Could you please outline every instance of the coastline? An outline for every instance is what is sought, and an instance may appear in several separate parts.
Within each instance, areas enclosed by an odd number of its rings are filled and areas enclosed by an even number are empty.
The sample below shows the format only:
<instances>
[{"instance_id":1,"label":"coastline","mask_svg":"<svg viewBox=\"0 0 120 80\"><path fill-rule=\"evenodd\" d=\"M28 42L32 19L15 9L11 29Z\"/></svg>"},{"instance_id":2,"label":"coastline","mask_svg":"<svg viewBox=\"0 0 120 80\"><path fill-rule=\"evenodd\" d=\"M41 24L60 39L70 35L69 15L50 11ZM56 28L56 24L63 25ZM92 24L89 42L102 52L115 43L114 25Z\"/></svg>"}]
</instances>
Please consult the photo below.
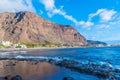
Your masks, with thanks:
<instances>
[{"instance_id":1,"label":"coastline","mask_svg":"<svg viewBox=\"0 0 120 80\"><path fill-rule=\"evenodd\" d=\"M45 50L50 49L68 49L81 48L98 48L111 47L120 47L118 46L103 46L101 47L97 46L99 47L94 46L92 47L85 46L83 47L47 47L33 48L0 48L0 51L21 51L19 50L24 51L38 50L47 49Z\"/></svg>"},{"instance_id":2,"label":"coastline","mask_svg":"<svg viewBox=\"0 0 120 80\"><path fill-rule=\"evenodd\" d=\"M12 76L19 75L23 77L25 76L18 74L22 67L26 67L25 68L26 71L29 65L31 69L34 69L33 67L31 68L31 66L37 67L42 63L46 63L50 65L56 65L54 66L64 67L71 70L76 71L80 73L83 73L95 76L99 78L104 80L108 79L112 79L119 80L120 78L120 76L118 76L120 73L120 69L115 68L110 64L106 63L96 64L93 63L88 61L88 63L79 62L74 60L70 60L62 57L43 57L35 58L29 57L29 58L21 56L19 56L15 58L5 58L1 60L0 61L1 66L3 66L0 71L2 72L0 73L4 72L1 70L5 69L5 71L9 71L9 69L12 70L10 69L17 67L17 66L20 67L14 70L16 70L16 74L12 74L11 72ZM9 75L8 73L4 73L7 75L1 75L4 76Z\"/></svg>"},{"instance_id":3,"label":"coastline","mask_svg":"<svg viewBox=\"0 0 120 80\"><path fill-rule=\"evenodd\" d=\"M68 58L63 56L64 57L56 56L57 57L53 56L54 57L41 56L40 54L44 54L42 52L38 55L40 56L37 55L36 57L28 55L26 55L27 52L29 55L29 52L34 53L38 53L38 51L53 49L67 49L65 48L60 48L62 47L56 48L49 48L43 47L45 48L15 48L1 49L0 52L1 50L1 55L4 55L4 57L2 58L0 58L0 63L3 60L9 61L10 62L10 66L7 67L15 67L14 64L12 65L11 61L17 60L18 62L18 66L19 64L19 62L23 61L33 63L33 62L36 63L32 65L37 66L36 64L43 62L47 62L47 63L55 65L55 66L64 67L71 70L76 71L80 73L84 73L90 75L95 76L101 79L102 78L103 80L106 79L113 78L117 80L119 80L120 78L118 77L120 77L119 73L120 75L120 70L119 68L115 68L112 64L105 62L100 62L98 65L98 63L96 64L95 62L95 64L92 62L88 60L88 61L89 62L85 63L81 61L80 62L75 60L72 60ZM12 57L7 57L6 55L12 55ZM25 56L24 57L24 53L25 51ZM13 54L8 54L8 53L12 53ZM6 67L5 70L7 70ZM79 47L82 48L84 47ZM14 56L15 53L15 58ZM117 77L116 75L117 73ZM119 79L116 79L117 78Z\"/></svg>"},{"instance_id":4,"label":"coastline","mask_svg":"<svg viewBox=\"0 0 120 80\"><path fill-rule=\"evenodd\" d=\"M41 47L39 48L0 48L0 51L7 51L5 52L10 51L30 51L34 50L32 51L37 50L46 50L59 49L68 49L81 48L86 48L84 47L51 47L53 48L47 47Z\"/></svg>"},{"instance_id":5,"label":"coastline","mask_svg":"<svg viewBox=\"0 0 120 80\"><path fill-rule=\"evenodd\" d=\"M0 48L0 52L2 50L9 50L7 51L12 50L32 50L45 49L61 49L74 48L99 48L100 47L100 48L104 47L102 48L107 47L118 47L120 46L81 46L79 47L40 47L36 48L38 47L32 48Z\"/></svg>"}]
</instances>

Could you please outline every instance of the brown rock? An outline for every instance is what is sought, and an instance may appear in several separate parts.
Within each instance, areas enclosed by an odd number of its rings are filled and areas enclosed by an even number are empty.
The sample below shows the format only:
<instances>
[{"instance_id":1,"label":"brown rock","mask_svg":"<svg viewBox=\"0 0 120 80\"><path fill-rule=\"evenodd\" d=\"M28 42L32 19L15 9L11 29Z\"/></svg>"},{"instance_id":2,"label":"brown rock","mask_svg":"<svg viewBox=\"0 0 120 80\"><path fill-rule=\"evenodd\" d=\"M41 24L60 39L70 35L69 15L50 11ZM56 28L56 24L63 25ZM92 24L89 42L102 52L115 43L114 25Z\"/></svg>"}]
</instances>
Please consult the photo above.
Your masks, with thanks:
<instances>
[{"instance_id":1,"label":"brown rock","mask_svg":"<svg viewBox=\"0 0 120 80\"><path fill-rule=\"evenodd\" d=\"M11 41L25 43L43 43L47 42L52 43L74 45L86 45L86 43L87 43L85 38L73 28L71 26L65 25L56 24L50 21L46 20L35 14L30 12L24 12L12 13L6 12L4 13L0 13L0 41L2 40L6 40Z\"/></svg>"}]
</instances>

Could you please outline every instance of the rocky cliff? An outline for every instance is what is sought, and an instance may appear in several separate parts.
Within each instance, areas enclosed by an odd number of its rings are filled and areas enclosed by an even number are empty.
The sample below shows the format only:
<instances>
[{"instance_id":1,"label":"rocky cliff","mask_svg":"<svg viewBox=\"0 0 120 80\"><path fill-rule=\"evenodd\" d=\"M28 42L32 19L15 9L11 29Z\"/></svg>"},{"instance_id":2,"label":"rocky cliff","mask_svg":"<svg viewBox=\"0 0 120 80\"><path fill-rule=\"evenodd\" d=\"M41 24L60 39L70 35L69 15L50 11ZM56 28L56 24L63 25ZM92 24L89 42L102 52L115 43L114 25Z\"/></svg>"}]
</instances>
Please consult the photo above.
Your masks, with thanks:
<instances>
[{"instance_id":1,"label":"rocky cliff","mask_svg":"<svg viewBox=\"0 0 120 80\"><path fill-rule=\"evenodd\" d=\"M35 14L30 12L21 12L15 13L3 12L5 13L0 13L0 41L3 40L12 41L12 42L29 43L47 43L45 42L54 43L60 44L77 45L85 45L86 43L86 39L79 33L73 28L71 26L65 25L56 24L50 21L46 20Z\"/></svg>"}]
</instances>

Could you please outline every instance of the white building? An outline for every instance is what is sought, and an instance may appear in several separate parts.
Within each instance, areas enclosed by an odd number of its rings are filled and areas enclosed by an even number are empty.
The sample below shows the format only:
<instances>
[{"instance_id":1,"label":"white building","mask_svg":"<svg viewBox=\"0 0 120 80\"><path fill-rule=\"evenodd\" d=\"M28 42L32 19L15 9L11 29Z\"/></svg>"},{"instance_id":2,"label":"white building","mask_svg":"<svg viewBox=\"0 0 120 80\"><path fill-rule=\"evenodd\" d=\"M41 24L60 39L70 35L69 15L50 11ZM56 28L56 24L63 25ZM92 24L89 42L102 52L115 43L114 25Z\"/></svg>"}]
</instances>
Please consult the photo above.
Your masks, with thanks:
<instances>
[{"instance_id":1,"label":"white building","mask_svg":"<svg viewBox=\"0 0 120 80\"><path fill-rule=\"evenodd\" d=\"M14 44L13 47L15 48L19 46L19 48L27 48L26 45L20 44Z\"/></svg>"},{"instance_id":2,"label":"white building","mask_svg":"<svg viewBox=\"0 0 120 80\"><path fill-rule=\"evenodd\" d=\"M20 45L18 44L13 44L13 47L15 48Z\"/></svg>"},{"instance_id":3,"label":"white building","mask_svg":"<svg viewBox=\"0 0 120 80\"><path fill-rule=\"evenodd\" d=\"M26 45L22 45L24 44L20 45L22 49L23 48L27 48Z\"/></svg>"},{"instance_id":4,"label":"white building","mask_svg":"<svg viewBox=\"0 0 120 80\"><path fill-rule=\"evenodd\" d=\"M10 46L10 41L0 41L0 45L1 44L5 46Z\"/></svg>"}]
</instances>

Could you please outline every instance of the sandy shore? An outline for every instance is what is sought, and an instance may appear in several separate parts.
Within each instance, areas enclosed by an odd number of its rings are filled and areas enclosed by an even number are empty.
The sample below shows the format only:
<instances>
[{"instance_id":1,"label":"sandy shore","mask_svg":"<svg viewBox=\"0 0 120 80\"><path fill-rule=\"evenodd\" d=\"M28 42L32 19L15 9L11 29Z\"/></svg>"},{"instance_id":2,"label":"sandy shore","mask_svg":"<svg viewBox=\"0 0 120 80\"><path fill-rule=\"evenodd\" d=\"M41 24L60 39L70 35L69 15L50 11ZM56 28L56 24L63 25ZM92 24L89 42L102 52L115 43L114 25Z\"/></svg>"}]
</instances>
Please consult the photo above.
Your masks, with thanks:
<instances>
[{"instance_id":1,"label":"sandy shore","mask_svg":"<svg viewBox=\"0 0 120 80\"><path fill-rule=\"evenodd\" d=\"M66 47L58 47L54 48L56 47L51 48L47 47L43 47L39 48L0 48L0 51L13 51L26 50L24 51L34 50L47 49L61 49L68 48ZM71 47L69 47L69 48L73 48Z\"/></svg>"},{"instance_id":2,"label":"sandy shore","mask_svg":"<svg viewBox=\"0 0 120 80\"><path fill-rule=\"evenodd\" d=\"M86 47L41 47L37 48L0 48L0 51L5 51L18 50L27 50L25 51L30 50L34 50L47 49L60 49L73 48L88 48Z\"/></svg>"}]
</instances>

